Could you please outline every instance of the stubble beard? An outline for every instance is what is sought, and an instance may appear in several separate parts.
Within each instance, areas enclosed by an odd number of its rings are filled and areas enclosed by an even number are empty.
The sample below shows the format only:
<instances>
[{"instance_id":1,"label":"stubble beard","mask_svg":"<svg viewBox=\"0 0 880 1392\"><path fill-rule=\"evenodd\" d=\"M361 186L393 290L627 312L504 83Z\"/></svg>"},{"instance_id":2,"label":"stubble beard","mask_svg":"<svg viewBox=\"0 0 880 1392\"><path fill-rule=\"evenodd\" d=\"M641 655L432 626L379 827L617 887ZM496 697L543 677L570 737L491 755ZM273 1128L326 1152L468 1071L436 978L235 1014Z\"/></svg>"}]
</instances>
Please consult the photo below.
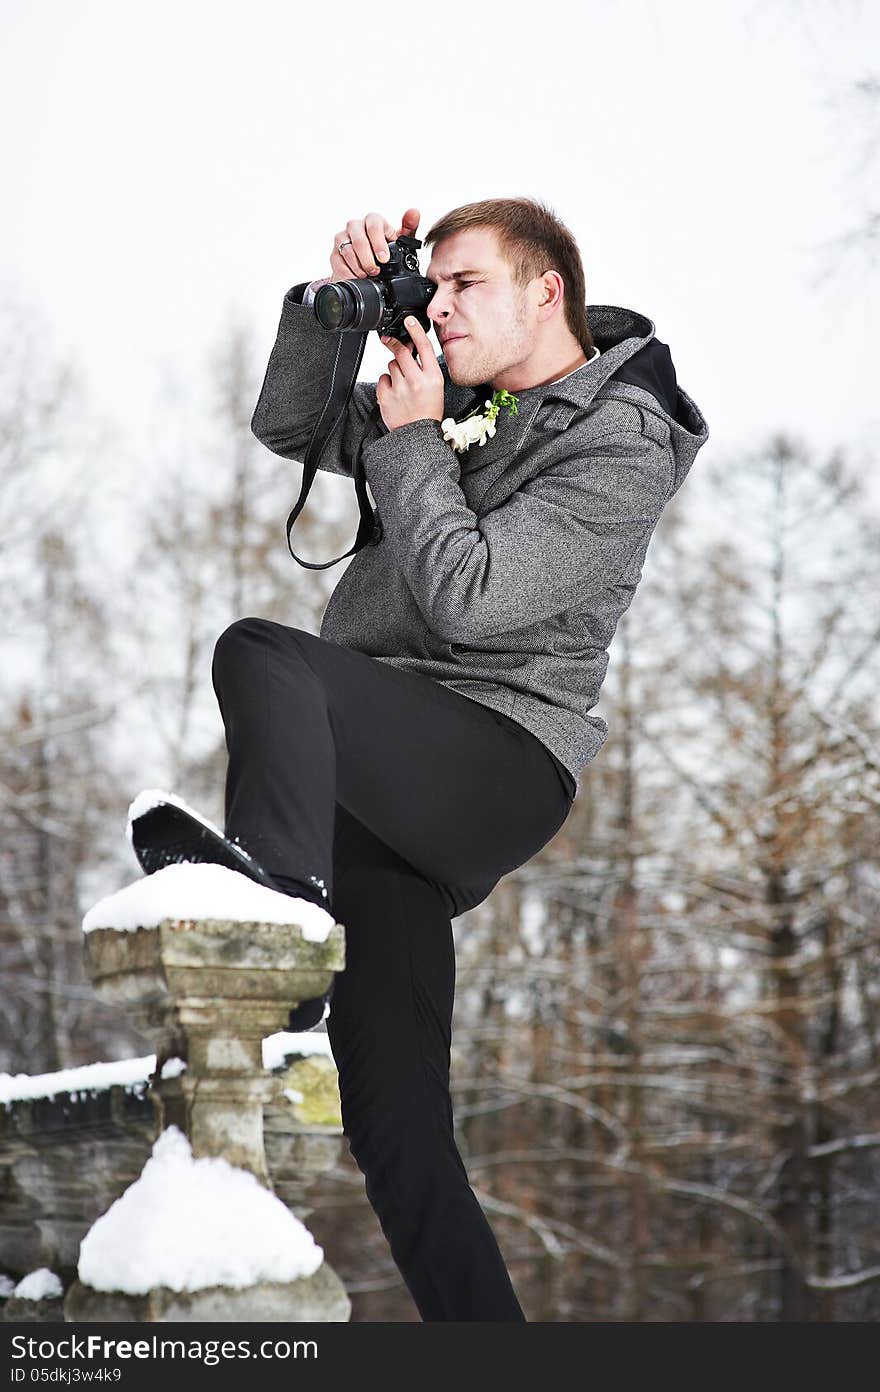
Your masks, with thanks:
<instances>
[{"instance_id":1,"label":"stubble beard","mask_svg":"<svg viewBox=\"0 0 880 1392\"><path fill-rule=\"evenodd\" d=\"M527 357L531 346L527 332L524 297L517 302L514 317L508 322L504 338L492 353L483 350L476 358L461 364L460 368L446 357L450 379L458 386L471 387L492 383L496 377ZM473 345L473 338L468 340Z\"/></svg>"}]
</instances>

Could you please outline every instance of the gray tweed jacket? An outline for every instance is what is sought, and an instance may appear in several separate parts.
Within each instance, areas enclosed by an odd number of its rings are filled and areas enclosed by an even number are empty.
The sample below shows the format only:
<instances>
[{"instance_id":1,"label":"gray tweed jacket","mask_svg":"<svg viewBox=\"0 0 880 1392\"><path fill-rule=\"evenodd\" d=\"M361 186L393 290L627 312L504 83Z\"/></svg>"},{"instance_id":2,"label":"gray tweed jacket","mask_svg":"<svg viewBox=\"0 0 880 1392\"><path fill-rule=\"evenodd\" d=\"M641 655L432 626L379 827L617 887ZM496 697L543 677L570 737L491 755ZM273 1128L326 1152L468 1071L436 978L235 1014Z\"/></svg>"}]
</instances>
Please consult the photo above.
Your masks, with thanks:
<instances>
[{"instance_id":1,"label":"gray tweed jacket","mask_svg":"<svg viewBox=\"0 0 880 1392\"><path fill-rule=\"evenodd\" d=\"M382 523L381 535L353 556L326 605L319 635L402 669L419 672L511 717L539 738L570 774L570 795L575 797L577 777L606 741L607 722L590 713L598 702L615 627L635 596L649 542L665 506L679 489L709 432L700 410L678 384L668 347L657 339L650 318L618 306L592 305L587 316L600 355L556 383L520 390L518 415L500 412L495 436L459 455L444 441L439 423L424 418L389 432L380 415L374 383L356 382L346 413L326 445L320 468L347 476L362 445L364 469ZM303 297L308 281L289 289L251 426L256 438L283 458L302 461L329 387L337 336L322 329ZM442 353L438 359L446 381L445 414L459 419L491 395L491 387L465 388L451 383Z\"/></svg>"}]
</instances>

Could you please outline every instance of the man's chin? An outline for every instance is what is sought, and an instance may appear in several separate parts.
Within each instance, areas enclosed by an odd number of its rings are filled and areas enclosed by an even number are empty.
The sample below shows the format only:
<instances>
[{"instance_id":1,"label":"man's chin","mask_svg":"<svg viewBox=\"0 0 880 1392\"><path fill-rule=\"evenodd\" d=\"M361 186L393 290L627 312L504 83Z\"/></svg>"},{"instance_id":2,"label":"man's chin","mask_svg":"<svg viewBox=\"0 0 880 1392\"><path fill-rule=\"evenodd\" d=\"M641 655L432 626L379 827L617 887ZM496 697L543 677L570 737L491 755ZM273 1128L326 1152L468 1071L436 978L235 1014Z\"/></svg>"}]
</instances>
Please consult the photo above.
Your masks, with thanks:
<instances>
[{"instance_id":1,"label":"man's chin","mask_svg":"<svg viewBox=\"0 0 880 1392\"><path fill-rule=\"evenodd\" d=\"M453 353L451 361L448 354L444 354L444 360L448 377L452 384L458 387L467 388L482 386L492 379L480 373L481 364L476 367L455 360L462 355Z\"/></svg>"},{"instance_id":2,"label":"man's chin","mask_svg":"<svg viewBox=\"0 0 880 1392\"><path fill-rule=\"evenodd\" d=\"M458 368L450 363L448 359L445 359L449 378L454 385L467 388L474 386L480 385L484 379L463 368Z\"/></svg>"}]
</instances>

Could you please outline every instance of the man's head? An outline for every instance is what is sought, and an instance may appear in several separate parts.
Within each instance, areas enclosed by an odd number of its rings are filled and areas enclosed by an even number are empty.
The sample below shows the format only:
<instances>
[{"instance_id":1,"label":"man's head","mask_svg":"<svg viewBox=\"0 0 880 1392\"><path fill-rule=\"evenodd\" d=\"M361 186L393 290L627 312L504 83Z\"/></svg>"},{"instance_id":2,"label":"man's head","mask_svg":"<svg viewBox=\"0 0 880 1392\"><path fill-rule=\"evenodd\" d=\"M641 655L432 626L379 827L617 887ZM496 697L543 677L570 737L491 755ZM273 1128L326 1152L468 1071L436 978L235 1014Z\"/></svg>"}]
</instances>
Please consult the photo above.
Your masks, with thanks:
<instances>
[{"instance_id":1,"label":"man's head","mask_svg":"<svg viewBox=\"0 0 880 1392\"><path fill-rule=\"evenodd\" d=\"M424 245L435 247L426 274L438 287L427 309L442 347L452 382L472 387L486 382L513 391L561 375L576 356L591 357L594 345L587 321L584 272L579 251L572 234L547 206L531 198L484 200L457 208L436 222L424 236Z\"/></svg>"}]
</instances>

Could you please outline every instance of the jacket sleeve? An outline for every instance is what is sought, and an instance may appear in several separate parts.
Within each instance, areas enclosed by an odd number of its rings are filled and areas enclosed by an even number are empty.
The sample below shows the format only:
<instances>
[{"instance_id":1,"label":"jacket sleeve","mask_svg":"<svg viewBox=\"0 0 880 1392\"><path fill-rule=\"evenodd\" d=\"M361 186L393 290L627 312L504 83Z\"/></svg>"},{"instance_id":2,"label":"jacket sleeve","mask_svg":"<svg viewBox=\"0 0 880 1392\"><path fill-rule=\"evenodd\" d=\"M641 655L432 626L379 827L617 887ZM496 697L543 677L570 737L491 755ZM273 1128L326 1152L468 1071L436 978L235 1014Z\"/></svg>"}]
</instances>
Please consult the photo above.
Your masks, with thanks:
<instances>
[{"instance_id":1,"label":"jacket sleeve","mask_svg":"<svg viewBox=\"0 0 880 1392\"><path fill-rule=\"evenodd\" d=\"M252 432L261 443L284 458L302 462L319 415L329 394L339 335L322 329L311 307L301 303L309 282L301 282L290 289L284 298L278 329L251 424ZM375 383L355 382L346 410L325 444L319 468L326 471L349 476L361 442L388 432L377 406Z\"/></svg>"},{"instance_id":2,"label":"jacket sleeve","mask_svg":"<svg viewBox=\"0 0 880 1392\"><path fill-rule=\"evenodd\" d=\"M425 418L398 427L364 449L365 472L382 517L385 539L399 562L426 622L444 640L466 643L523 628L561 612L618 581L654 526L673 490L674 472L670 448L641 433L639 413L633 410L631 422L609 434L566 441L566 452L557 462L526 483L501 506L479 517L469 508L459 484L460 472L454 449L444 441L438 421Z\"/></svg>"},{"instance_id":3,"label":"jacket sleeve","mask_svg":"<svg viewBox=\"0 0 880 1392\"><path fill-rule=\"evenodd\" d=\"M304 289L301 302L307 306L311 305L314 301L318 289L324 285L330 283L332 277L326 277L322 278L318 278L307 284Z\"/></svg>"}]
</instances>

